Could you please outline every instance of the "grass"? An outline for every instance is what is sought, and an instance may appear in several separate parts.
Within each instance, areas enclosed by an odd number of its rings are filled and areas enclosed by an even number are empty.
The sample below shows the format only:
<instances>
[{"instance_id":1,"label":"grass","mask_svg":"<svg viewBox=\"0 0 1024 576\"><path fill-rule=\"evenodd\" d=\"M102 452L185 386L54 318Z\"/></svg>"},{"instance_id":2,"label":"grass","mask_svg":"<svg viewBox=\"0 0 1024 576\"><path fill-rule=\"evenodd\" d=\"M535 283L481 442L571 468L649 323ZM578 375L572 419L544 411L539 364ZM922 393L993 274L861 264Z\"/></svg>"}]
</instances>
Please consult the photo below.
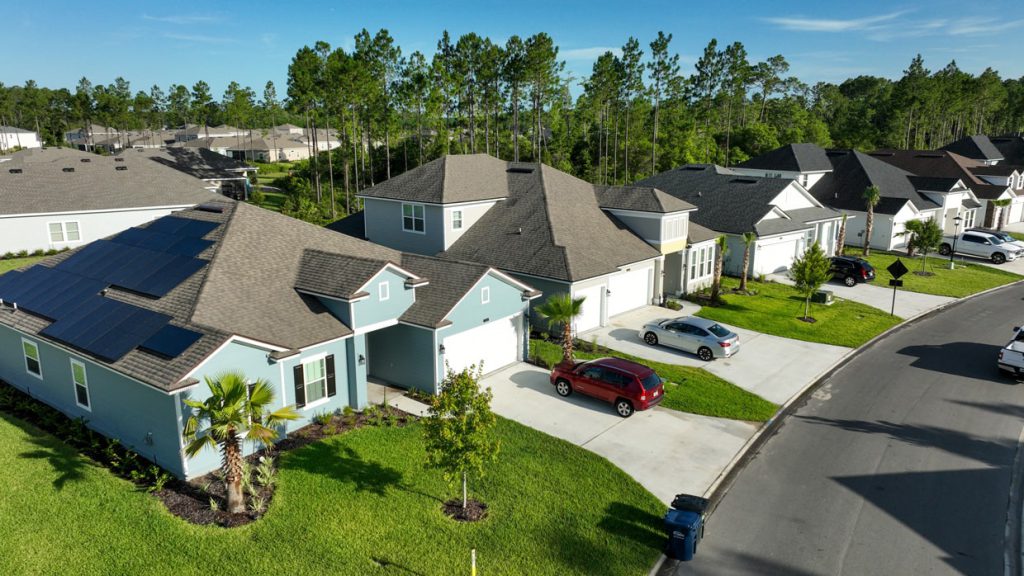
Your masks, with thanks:
<instances>
[{"instance_id":1,"label":"grass","mask_svg":"<svg viewBox=\"0 0 1024 576\"><path fill-rule=\"evenodd\" d=\"M446 484L437 471L425 469L421 426L365 428L321 441L282 457L277 492L266 516L254 524L234 529L193 526L169 514L158 500L77 455L57 440L16 419L0 414L0 480L4 488L0 504L0 574L105 575L109 574L198 575L211 573L245 576L261 574L420 575L469 574L470 550L475 547L481 574L572 574L645 575L665 543L660 524L664 508L653 495L600 456L509 421L499 419L500 456L483 480L469 483L472 493L489 505L489 517L475 524L460 524L442 515L440 502L456 495L457 488Z\"/></svg>"},{"instance_id":2,"label":"grass","mask_svg":"<svg viewBox=\"0 0 1024 576\"><path fill-rule=\"evenodd\" d=\"M0 260L0 274L28 265L33 264L47 257L45 256L29 256L29 257L9 259Z\"/></svg>"},{"instance_id":3,"label":"grass","mask_svg":"<svg viewBox=\"0 0 1024 576\"><path fill-rule=\"evenodd\" d=\"M793 287L779 283L748 281L748 288L758 291L756 295L724 294L725 305L715 307L704 307L698 312L698 316L727 324L778 336L805 341L856 348L887 329L899 323L901 319L873 307L852 301L840 300L829 306L811 303L810 314L817 322L810 323L800 320L804 313L804 300ZM723 289L738 288L739 279L723 277Z\"/></svg>"},{"instance_id":4,"label":"grass","mask_svg":"<svg viewBox=\"0 0 1024 576\"><path fill-rule=\"evenodd\" d=\"M778 406L727 381L703 369L651 361L617 351L599 352L590 352L585 349L577 349L573 355L581 361L612 355L645 365L653 369L666 381L664 399L660 405L679 411L717 417L756 422L766 421L778 411ZM547 341L531 339L530 344L531 357L539 357L550 366L561 361L562 353L560 345Z\"/></svg>"},{"instance_id":5,"label":"grass","mask_svg":"<svg viewBox=\"0 0 1024 576\"><path fill-rule=\"evenodd\" d=\"M930 255L927 259L926 270L934 275L924 276L913 273L921 270L921 258L917 257L910 258L903 254L873 251L867 259L876 269L876 284L885 286L890 277L886 268L899 257L911 271L903 277L904 283L903 290L957 298L966 296L1023 279L1020 275L979 263L962 262L958 256L956 270L949 270L949 259L936 254ZM846 255L862 257L862 250L846 248Z\"/></svg>"},{"instance_id":6,"label":"grass","mask_svg":"<svg viewBox=\"0 0 1024 576\"><path fill-rule=\"evenodd\" d=\"M1012 232L1008 232L1009 235L1018 240L1020 240L1024 241L1024 233Z\"/></svg>"}]
</instances>

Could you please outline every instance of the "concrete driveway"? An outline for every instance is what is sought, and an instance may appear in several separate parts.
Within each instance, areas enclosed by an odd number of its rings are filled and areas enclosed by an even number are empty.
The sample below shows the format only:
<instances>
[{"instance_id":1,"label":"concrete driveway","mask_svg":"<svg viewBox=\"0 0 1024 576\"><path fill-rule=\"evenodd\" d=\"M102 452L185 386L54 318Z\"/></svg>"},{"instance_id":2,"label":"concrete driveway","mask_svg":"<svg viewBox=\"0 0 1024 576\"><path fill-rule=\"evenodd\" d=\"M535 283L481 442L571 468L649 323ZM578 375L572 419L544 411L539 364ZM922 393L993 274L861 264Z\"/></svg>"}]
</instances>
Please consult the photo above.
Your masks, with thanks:
<instances>
[{"instance_id":1,"label":"concrete driveway","mask_svg":"<svg viewBox=\"0 0 1024 576\"><path fill-rule=\"evenodd\" d=\"M688 414L660 407L636 413L628 419L619 417L610 404L576 394L566 398L558 396L548 379L548 371L526 364L516 364L483 378L482 385L491 387L494 395L492 407L497 414L582 447L607 459L635 479L667 505L677 493L704 494L759 426L750 423Z\"/></svg>"},{"instance_id":2,"label":"concrete driveway","mask_svg":"<svg viewBox=\"0 0 1024 576\"><path fill-rule=\"evenodd\" d=\"M876 278L872 283L858 284L853 287L846 286L840 281L831 281L821 288L832 291L835 297L864 304L888 312L893 310L893 293L891 288L887 286L889 276L886 271L876 271ZM895 314L901 318L908 319L956 299L948 297L898 290L896 295L895 306ZM793 281L785 274L774 274L769 277L776 282L793 285Z\"/></svg>"},{"instance_id":3,"label":"concrete driveway","mask_svg":"<svg viewBox=\"0 0 1024 576\"><path fill-rule=\"evenodd\" d=\"M848 352L849 348L807 342L774 336L726 325L740 336L741 351L733 357L704 362L692 354L663 346L650 347L640 339L638 331L645 323L658 318L693 315L700 307L687 301L681 311L673 311L659 307L647 306L613 318L609 325L583 334L581 338L588 341L594 338L603 346L646 359L671 364L700 367L770 401L780 404L784 403L817 378Z\"/></svg>"}]
</instances>

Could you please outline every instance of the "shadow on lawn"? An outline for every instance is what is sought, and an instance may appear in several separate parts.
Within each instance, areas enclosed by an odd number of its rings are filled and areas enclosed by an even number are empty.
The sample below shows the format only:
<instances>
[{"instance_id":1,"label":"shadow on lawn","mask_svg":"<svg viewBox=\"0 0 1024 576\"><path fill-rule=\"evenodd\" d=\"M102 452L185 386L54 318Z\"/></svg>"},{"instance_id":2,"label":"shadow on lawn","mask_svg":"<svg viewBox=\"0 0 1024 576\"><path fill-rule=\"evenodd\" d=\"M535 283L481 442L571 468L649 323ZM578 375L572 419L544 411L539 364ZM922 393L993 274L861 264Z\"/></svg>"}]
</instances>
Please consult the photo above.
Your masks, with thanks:
<instances>
[{"instance_id":1,"label":"shadow on lawn","mask_svg":"<svg viewBox=\"0 0 1024 576\"><path fill-rule=\"evenodd\" d=\"M45 460L52 466L57 475L53 482L53 486L58 490L62 490L68 482L76 481L84 479L84 471L89 464L71 450L63 450L54 446L45 436L37 436L35 432L30 431L22 427L27 432L33 435L26 440L30 444L34 445L37 449L19 454L19 458Z\"/></svg>"},{"instance_id":2,"label":"shadow on lawn","mask_svg":"<svg viewBox=\"0 0 1024 576\"><path fill-rule=\"evenodd\" d=\"M350 446L339 446L331 443L317 442L295 452L282 462L282 467L300 469L306 472L324 475L344 483L353 483L357 491L368 492L381 496L385 495L390 487L401 487L403 476L401 471L373 461L366 460Z\"/></svg>"},{"instance_id":3,"label":"shadow on lawn","mask_svg":"<svg viewBox=\"0 0 1024 576\"><path fill-rule=\"evenodd\" d=\"M585 532L575 531L561 531L551 542L561 559L560 565L572 568L572 573L597 574L617 573L623 570L626 559L622 558L618 550L644 548L651 552L650 562L653 563L655 554L663 549L666 539L661 528L663 522L661 518L649 512L628 504L614 502L606 506L605 513L598 523L601 532L587 536ZM636 545L611 545L608 540L621 540L628 539Z\"/></svg>"}]
</instances>

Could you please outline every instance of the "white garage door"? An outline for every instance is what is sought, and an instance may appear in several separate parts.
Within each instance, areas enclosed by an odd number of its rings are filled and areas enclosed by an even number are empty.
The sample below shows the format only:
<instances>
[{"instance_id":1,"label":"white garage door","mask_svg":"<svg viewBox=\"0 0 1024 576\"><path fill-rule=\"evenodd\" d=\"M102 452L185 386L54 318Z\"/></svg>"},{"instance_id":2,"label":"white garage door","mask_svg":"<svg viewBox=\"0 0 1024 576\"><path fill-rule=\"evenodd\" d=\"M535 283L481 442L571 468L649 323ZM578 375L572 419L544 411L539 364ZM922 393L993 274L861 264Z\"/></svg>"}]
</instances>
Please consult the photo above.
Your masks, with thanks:
<instances>
[{"instance_id":1,"label":"white garage door","mask_svg":"<svg viewBox=\"0 0 1024 576\"><path fill-rule=\"evenodd\" d=\"M483 366L484 373L489 373L521 360L521 338L522 314L515 316L489 322L478 327L443 339L442 343L445 348L444 359L451 369L458 372L472 365Z\"/></svg>"},{"instance_id":2,"label":"white garage door","mask_svg":"<svg viewBox=\"0 0 1024 576\"><path fill-rule=\"evenodd\" d=\"M576 290L573 294L574 298L585 298L582 306L581 313L576 318L574 327L576 332L580 333L593 328L599 327L601 322L601 302L603 293L605 289L604 285L599 285L588 288Z\"/></svg>"},{"instance_id":3,"label":"white garage door","mask_svg":"<svg viewBox=\"0 0 1024 576\"><path fill-rule=\"evenodd\" d=\"M1017 203L1011 204L1009 216L1008 223L1016 223L1022 221L1022 208L1024 208L1024 203L1018 202Z\"/></svg>"},{"instance_id":4,"label":"white garage door","mask_svg":"<svg viewBox=\"0 0 1024 576\"><path fill-rule=\"evenodd\" d=\"M797 247L797 240L792 240L778 243L762 245L758 245L756 252L754 270L756 274L768 274L788 270L791 266L796 255Z\"/></svg>"},{"instance_id":5,"label":"white garage door","mask_svg":"<svg viewBox=\"0 0 1024 576\"><path fill-rule=\"evenodd\" d=\"M650 267L620 273L610 277L608 288L611 293L608 299L608 313L609 317L650 304Z\"/></svg>"}]
</instances>

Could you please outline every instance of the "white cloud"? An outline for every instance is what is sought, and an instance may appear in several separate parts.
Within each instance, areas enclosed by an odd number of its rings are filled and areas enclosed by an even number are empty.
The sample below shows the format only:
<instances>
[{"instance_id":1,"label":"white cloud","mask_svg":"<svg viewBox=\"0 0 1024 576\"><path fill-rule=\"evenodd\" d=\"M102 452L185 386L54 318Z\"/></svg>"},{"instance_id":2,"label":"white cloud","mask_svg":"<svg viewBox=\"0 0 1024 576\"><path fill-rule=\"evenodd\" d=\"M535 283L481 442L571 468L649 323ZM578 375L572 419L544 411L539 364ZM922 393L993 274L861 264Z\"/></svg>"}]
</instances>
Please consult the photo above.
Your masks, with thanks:
<instances>
[{"instance_id":1,"label":"white cloud","mask_svg":"<svg viewBox=\"0 0 1024 576\"><path fill-rule=\"evenodd\" d=\"M801 17L771 17L764 20L778 25L782 28L787 30L817 32L844 32L871 29L880 24L891 21L907 13L907 11L899 11L877 16L855 19L821 19Z\"/></svg>"},{"instance_id":2,"label":"white cloud","mask_svg":"<svg viewBox=\"0 0 1024 576\"><path fill-rule=\"evenodd\" d=\"M142 19L150 21L181 25L198 24L208 24L218 22L223 19L219 16L196 14L191 15L185 14L175 15L155 16L147 14L143 14Z\"/></svg>"},{"instance_id":3,"label":"white cloud","mask_svg":"<svg viewBox=\"0 0 1024 576\"><path fill-rule=\"evenodd\" d=\"M1024 19L1010 20L1002 20L991 17L973 17L961 19L950 26L949 33L953 35L971 35L990 34L1005 31L1024 26Z\"/></svg>"},{"instance_id":4,"label":"white cloud","mask_svg":"<svg viewBox=\"0 0 1024 576\"><path fill-rule=\"evenodd\" d=\"M570 61L591 61L595 60L606 52L611 52L617 56L621 54L621 49L612 47L606 47L596 46L598 47L579 48L563 50L559 50L559 55L563 60Z\"/></svg>"},{"instance_id":5,"label":"white cloud","mask_svg":"<svg viewBox=\"0 0 1024 576\"><path fill-rule=\"evenodd\" d=\"M162 37L169 39L186 42L208 44L232 44L238 42L235 39L215 36L186 34L164 33Z\"/></svg>"}]
</instances>

